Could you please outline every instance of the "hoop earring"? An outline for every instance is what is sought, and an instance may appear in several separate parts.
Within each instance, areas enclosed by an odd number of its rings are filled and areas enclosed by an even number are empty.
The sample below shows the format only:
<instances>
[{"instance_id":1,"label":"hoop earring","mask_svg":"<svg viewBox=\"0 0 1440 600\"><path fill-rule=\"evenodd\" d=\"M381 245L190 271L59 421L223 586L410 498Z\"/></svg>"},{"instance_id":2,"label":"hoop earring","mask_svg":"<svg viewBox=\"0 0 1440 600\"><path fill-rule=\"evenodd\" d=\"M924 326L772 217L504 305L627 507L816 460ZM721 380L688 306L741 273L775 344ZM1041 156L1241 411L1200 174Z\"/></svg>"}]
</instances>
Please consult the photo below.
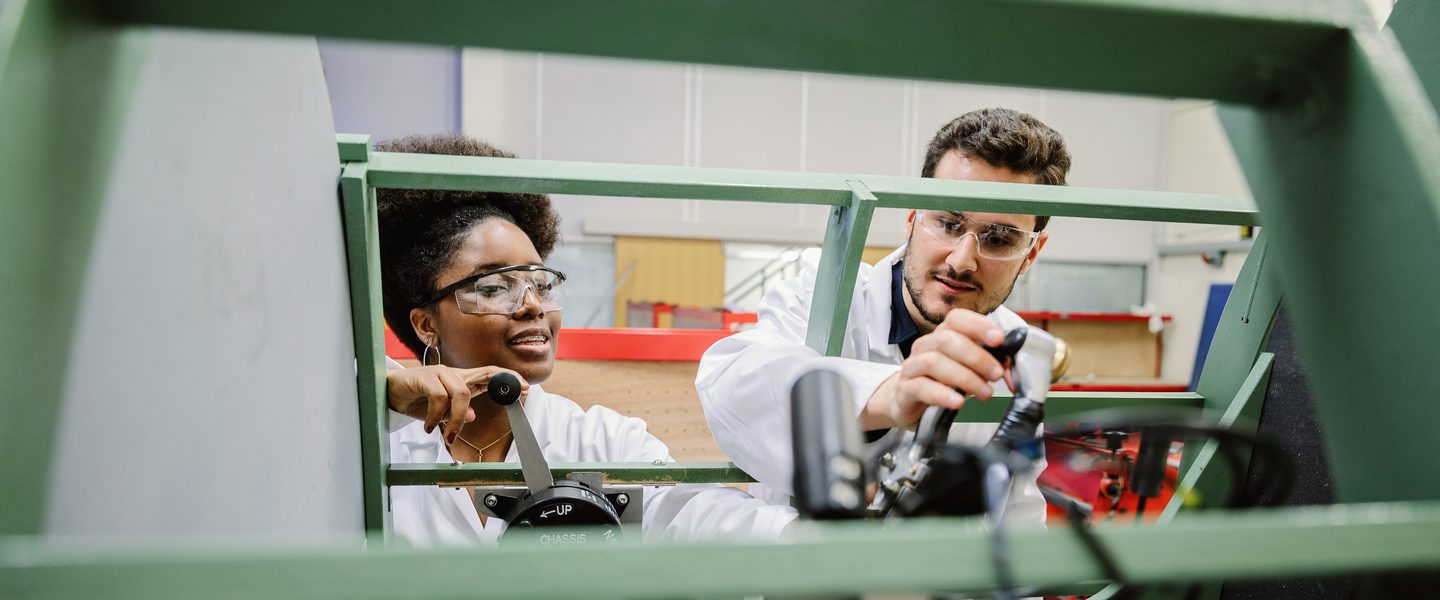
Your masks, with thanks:
<instances>
[{"instance_id":1,"label":"hoop earring","mask_svg":"<svg viewBox=\"0 0 1440 600\"><path fill-rule=\"evenodd\" d=\"M420 361L423 367L429 365L428 358L431 348L431 344L428 340ZM438 365L441 363L440 348L438 342L434 346L437 359L435 364Z\"/></svg>"}]
</instances>

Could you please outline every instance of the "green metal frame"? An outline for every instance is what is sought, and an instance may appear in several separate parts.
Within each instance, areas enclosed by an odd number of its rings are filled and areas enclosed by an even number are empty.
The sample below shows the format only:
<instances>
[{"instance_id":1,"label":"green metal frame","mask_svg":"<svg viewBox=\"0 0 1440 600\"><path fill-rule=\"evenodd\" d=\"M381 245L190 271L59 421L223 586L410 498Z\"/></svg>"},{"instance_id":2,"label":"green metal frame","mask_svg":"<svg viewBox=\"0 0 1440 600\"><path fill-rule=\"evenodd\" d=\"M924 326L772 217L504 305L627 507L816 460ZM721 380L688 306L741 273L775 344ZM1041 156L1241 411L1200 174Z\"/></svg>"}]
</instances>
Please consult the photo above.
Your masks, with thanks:
<instances>
[{"instance_id":1,"label":"green metal frame","mask_svg":"<svg viewBox=\"0 0 1440 600\"><path fill-rule=\"evenodd\" d=\"M341 155L350 157L342 182L348 214L361 212L360 199L371 205L365 214L373 213L373 188L434 189L647 197L651 198L750 201L831 205L806 344L827 355L839 355L856 276L874 208L924 208L1180 222L1256 225L1256 212L1246 199L1233 197L894 177L752 171L688 167L669 167L387 153L364 148L365 136L345 135L339 142ZM353 270L373 259L374 249L349 243L356 325L378 328L363 339L357 330L362 419L366 424L365 456L378 456L385 441L383 386L367 388L366 382L383 379L383 365L366 340L377 340L381 306L360 303L377 292L378 281L357 277ZM366 462L367 528L381 531L383 522L369 507L382 505L385 485L454 485L456 481L514 481L514 466L486 467L419 465L386 465L383 483L375 483L374 469ZM1055 393L1048 404L1052 421L1092 409L1143 406L1205 406L1204 394ZM646 470L652 481L694 482L716 475L719 481L749 481L748 476L731 472L717 473L712 467L675 464ZM992 422L1002 417L1004 396L992 402L972 403L957 416L957 420ZM553 465L557 475L580 470L601 470L614 479L635 477L624 467ZM365 220L366 231L347 234L347 240L374 240L377 225ZM1258 313L1254 324L1262 334L1269 329L1269 313ZM1247 273L1258 272L1264 251L1256 254ZM1215 346L1232 350L1225 333ZM372 188L364 195L359 187L361 181ZM1223 372L1211 377L1216 381L1226 380ZM1244 285L1235 297L1245 297ZM346 225L363 223L356 217Z\"/></svg>"},{"instance_id":2,"label":"green metal frame","mask_svg":"<svg viewBox=\"0 0 1440 600\"><path fill-rule=\"evenodd\" d=\"M51 448L81 289L113 151L146 46L144 38L95 24L93 17L59 0L9 0L0 14L0 168L0 314L6 315L4 330L8 346L0 355L0 380L7 388L0 402L0 515L0 534L38 534L43 518L44 492L48 487L50 468Z\"/></svg>"},{"instance_id":3,"label":"green metal frame","mask_svg":"<svg viewBox=\"0 0 1440 600\"><path fill-rule=\"evenodd\" d=\"M0 593L11 599L125 597L157 599L285 597L298 598L408 599L477 597L524 598L630 597L638 598L853 595L863 593L946 591L983 593L996 585L989 558L991 536L968 520L930 519L895 523L885 529L878 523L805 524L784 544L726 544L624 543L608 545L417 550L398 548L361 552L351 547L250 546L246 551L209 545L135 548L122 555L103 549L73 548L31 540L0 541ZM1096 531L1133 582L1146 584L1278 577L1327 576L1433 568L1440 560L1440 504L1416 503L1299 508L1261 512L1184 515L1163 528L1106 527ZM1013 580L1020 586L1037 585L1065 593L1093 591L1104 575L1080 542L1069 530L1016 529L1010 531L1009 544L1016 557Z\"/></svg>"},{"instance_id":4,"label":"green metal frame","mask_svg":"<svg viewBox=\"0 0 1440 600\"><path fill-rule=\"evenodd\" d=\"M368 185L365 160L368 150L368 138L362 137L351 143L341 139L342 172L340 182L341 212L343 216L356 357L357 389L359 403L364 511L367 528L373 535L388 531L389 513L384 471L389 463L384 344L377 208L374 189Z\"/></svg>"},{"instance_id":5,"label":"green metal frame","mask_svg":"<svg viewBox=\"0 0 1440 600\"><path fill-rule=\"evenodd\" d=\"M934 0L899 4L852 0L738 0L728 3L495 1L291 0L9 0L0 19L0 247L0 302L20 343L0 349L0 376L12 392L0 406L0 534L35 534L43 517L49 457L28 450L52 447L77 293L115 135L144 38L129 26L160 25L439 43L667 60L1216 99L1267 226L1228 305L1197 395L1150 400L1201 403L1226 415L1256 409L1267 361L1259 355L1284 287L1342 502L1385 501L1392 504L1177 516L1163 527L1101 531L1131 579L1151 583L1440 567L1440 478L1429 477L1429 427L1440 420L1427 370L1440 359L1440 315L1429 309L1440 290L1440 127L1434 96L1440 74L1428 52L1437 12L1400 0L1395 31L1374 28L1358 0ZM994 578L984 561L952 561L957 552L986 555L989 537L961 522L907 524L882 536L874 526L828 527L788 547L704 545L445 552L261 549L203 553L68 553L23 539L0 538L0 590L5 596L254 594L253 580L294 595L405 596L468 595L477 588L455 574L485 564L487 591L513 597L771 593L986 589ZM382 409L373 275L371 190L389 186L805 203L833 206L822 270L827 275L808 343L835 352L856 248L874 207L936 208L1208 223L1256 224L1256 212L1239 199L880 177L407 156L370 152L363 140L342 139L342 189L352 285L370 286L352 297L363 408ZM1071 585L1098 579L1099 572L1067 531L1014 532L1019 583ZM407 467L384 465L380 415L370 415L362 433L368 520L384 512L382 475L400 482ZM1213 467L1184 474L1199 488L1218 473ZM422 477L453 477L430 465ZM682 469L645 477L684 477ZM1408 61L1401 41L1420 58Z\"/></svg>"}]
</instances>

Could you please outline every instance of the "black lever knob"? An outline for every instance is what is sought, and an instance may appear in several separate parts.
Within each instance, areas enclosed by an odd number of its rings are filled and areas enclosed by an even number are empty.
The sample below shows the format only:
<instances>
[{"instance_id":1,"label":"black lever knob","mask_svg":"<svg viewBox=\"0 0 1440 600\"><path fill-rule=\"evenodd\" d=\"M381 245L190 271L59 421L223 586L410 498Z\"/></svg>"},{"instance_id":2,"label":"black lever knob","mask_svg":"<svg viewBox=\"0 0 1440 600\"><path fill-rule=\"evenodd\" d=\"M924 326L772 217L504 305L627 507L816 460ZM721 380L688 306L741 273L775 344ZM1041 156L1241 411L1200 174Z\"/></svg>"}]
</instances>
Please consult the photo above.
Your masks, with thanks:
<instances>
[{"instance_id":1,"label":"black lever knob","mask_svg":"<svg viewBox=\"0 0 1440 600\"><path fill-rule=\"evenodd\" d=\"M997 347L985 347L990 354L1003 363L1008 359L1013 358L1020 350L1024 346L1028 333L1028 327L1018 327L1007 332L1002 342Z\"/></svg>"},{"instance_id":2,"label":"black lever knob","mask_svg":"<svg viewBox=\"0 0 1440 600\"><path fill-rule=\"evenodd\" d=\"M519 379L514 375L508 372L501 372L490 379L487 392L492 401L501 406L507 406L516 402L520 398L521 386Z\"/></svg>"}]
</instances>

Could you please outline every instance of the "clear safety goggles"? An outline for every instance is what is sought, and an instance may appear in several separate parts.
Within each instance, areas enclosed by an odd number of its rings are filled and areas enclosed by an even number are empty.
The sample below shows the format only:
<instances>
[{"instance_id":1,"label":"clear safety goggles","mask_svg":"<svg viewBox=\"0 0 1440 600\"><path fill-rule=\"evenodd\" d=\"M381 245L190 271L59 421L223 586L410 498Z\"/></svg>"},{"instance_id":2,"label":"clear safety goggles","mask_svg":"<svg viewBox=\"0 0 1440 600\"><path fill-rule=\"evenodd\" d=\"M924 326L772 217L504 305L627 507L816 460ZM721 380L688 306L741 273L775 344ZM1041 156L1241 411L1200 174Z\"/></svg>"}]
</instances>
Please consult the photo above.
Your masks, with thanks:
<instances>
[{"instance_id":1,"label":"clear safety goggles","mask_svg":"<svg viewBox=\"0 0 1440 600\"><path fill-rule=\"evenodd\" d=\"M453 294L461 311L470 314L512 314L521 310L525 305L527 296L532 294L541 309L546 312L561 310L562 302L559 288L566 278L563 273L547 267L536 265L521 265L506 267L473 275L460 280L438 291L427 305L443 300L447 296Z\"/></svg>"},{"instance_id":2,"label":"clear safety goggles","mask_svg":"<svg viewBox=\"0 0 1440 600\"><path fill-rule=\"evenodd\" d=\"M943 211L921 211L917 218L921 229L932 238L944 244L958 246L968 236L973 236L980 256L995 260L1010 260L1025 256L1035 245L1040 233L996 223L973 221L962 213Z\"/></svg>"}]
</instances>

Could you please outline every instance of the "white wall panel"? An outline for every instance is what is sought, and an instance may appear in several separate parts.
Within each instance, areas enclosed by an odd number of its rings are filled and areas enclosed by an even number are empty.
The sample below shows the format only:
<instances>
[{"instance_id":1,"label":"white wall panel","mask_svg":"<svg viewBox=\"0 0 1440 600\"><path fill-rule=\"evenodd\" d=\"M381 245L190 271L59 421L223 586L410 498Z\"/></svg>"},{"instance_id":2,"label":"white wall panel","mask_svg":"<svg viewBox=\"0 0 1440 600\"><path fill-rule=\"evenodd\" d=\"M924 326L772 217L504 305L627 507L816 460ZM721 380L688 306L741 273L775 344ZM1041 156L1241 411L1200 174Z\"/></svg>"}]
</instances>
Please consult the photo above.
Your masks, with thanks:
<instances>
[{"instance_id":1,"label":"white wall panel","mask_svg":"<svg viewBox=\"0 0 1440 600\"><path fill-rule=\"evenodd\" d=\"M483 140L525 158L535 158L537 143L537 64L540 59L539 54L475 48L465 48L462 54L461 77L461 95L463 108L461 117L462 131L467 135Z\"/></svg>"},{"instance_id":2,"label":"white wall panel","mask_svg":"<svg viewBox=\"0 0 1440 600\"><path fill-rule=\"evenodd\" d=\"M902 175L903 132L907 123L904 82L895 80L828 75L809 75L806 109L806 148L804 170L815 172Z\"/></svg>"},{"instance_id":3,"label":"white wall panel","mask_svg":"<svg viewBox=\"0 0 1440 600\"><path fill-rule=\"evenodd\" d=\"M1152 259L1156 224L1149 222L1090 219L1068 217L1064 218L1052 218L1046 229L1051 234L1040 260L1053 260L1119 263L1145 263Z\"/></svg>"},{"instance_id":4,"label":"white wall panel","mask_svg":"<svg viewBox=\"0 0 1440 600\"><path fill-rule=\"evenodd\" d=\"M804 170L815 172L894 175L904 174L909 113L912 103L908 98L907 83L899 80L830 75L807 75L805 157ZM904 211L876 211L871 242L881 245L895 241L895 224ZM802 226L823 229L829 213L829 208L811 206L800 209Z\"/></svg>"},{"instance_id":5,"label":"white wall panel","mask_svg":"<svg viewBox=\"0 0 1440 600\"><path fill-rule=\"evenodd\" d=\"M478 50L466 51L467 129L485 122L496 131L515 131L505 120L526 123L537 141L535 155L540 158L918 176L925 145L938 127L969 110L1001 105L1033 114L1060 130L1073 150L1076 165L1070 181L1077 185L1157 190L1169 117L1167 102L1149 99L989 86L782 72L765 70L505 53L498 59ZM822 235L828 208L735 203L653 201L630 199L557 197L567 236L613 233L690 236L710 231L721 238L784 243L791 240L812 243ZM1153 225L1118 221L1080 221L1069 225L1058 218L1052 226L1057 236L1045 255L1050 260L1150 261ZM903 243L904 210L881 210L876 212L868 240L873 246ZM530 94L539 110L528 114L514 98ZM503 100L468 97L503 86ZM503 79L494 87L471 79L487 76ZM517 74L527 69L539 72L532 81Z\"/></svg>"},{"instance_id":6,"label":"white wall panel","mask_svg":"<svg viewBox=\"0 0 1440 600\"><path fill-rule=\"evenodd\" d=\"M1152 297L1158 309L1175 317L1165 333L1165 352L1161 375L1168 380L1189 381L1211 283L1233 283L1248 253L1242 251L1228 253L1221 266L1206 265L1198 254L1168 255L1157 260L1152 283ZM1175 101L1170 109L1171 134L1166 142L1169 159L1162 170L1162 189L1170 191L1250 196L1248 185L1216 115L1212 101ZM1231 226L1164 224L1160 244L1179 245L1236 241L1240 239L1240 228Z\"/></svg>"},{"instance_id":7,"label":"white wall panel","mask_svg":"<svg viewBox=\"0 0 1440 600\"><path fill-rule=\"evenodd\" d=\"M801 170L803 122L803 76L797 73L766 70L704 66L696 68L693 96L695 123L693 135L695 164L710 167L781 170ZM695 221L709 225L766 223L799 224L801 207L793 205L742 203L695 202L693 206Z\"/></svg>"},{"instance_id":8,"label":"white wall panel","mask_svg":"<svg viewBox=\"0 0 1440 600\"><path fill-rule=\"evenodd\" d=\"M923 163L925 148L930 140L940 128L964 113L984 108L1003 107L1020 111L1044 120L1045 101L1046 91L991 86L927 82L919 82L915 84L914 116L910 128L912 133L913 161L906 167L905 173L919 176Z\"/></svg>"},{"instance_id":9,"label":"white wall panel","mask_svg":"<svg viewBox=\"0 0 1440 600\"><path fill-rule=\"evenodd\" d=\"M1168 127L1169 101L1135 97L1051 91L1047 93L1044 121L1064 136L1072 154L1072 168L1067 181L1075 186L1158 190L1164 136Z\"/></svg>"},{"instance_id":10,"label":"white wall panel","mask_svg":"<svg viewBox=\"0 0 1440 600\"><path fill-rule=\"evenodd\" d=\"M681 165L686 163L689 124L687 70L684 65L636 61L619 61L544 54L539 61L538 128L536 158L566 160ZM591 216L640 215L664 221L684 221L688 204L671 200L554 196L567 236L580 235L582 221Z\"/></svg>"},{"instance_id":11,"label":"white wall panel","mask_svg":"<svg viewBox=\"0 0 1440 600\"><path fill-rule=\"evenodd\" d=\"M1171 112L1172 135L1168 141L1168 161L1162 173L1164 189L1182 192L1245 196L1251 195L1242 170L1219 122L1213 102L1183 101L1174 103ZM1216 241L1232 241L1238 238L1237 227L1179 224L1166 224L1165 244L1188 244Z\"/></svg>"}]
</instances>

